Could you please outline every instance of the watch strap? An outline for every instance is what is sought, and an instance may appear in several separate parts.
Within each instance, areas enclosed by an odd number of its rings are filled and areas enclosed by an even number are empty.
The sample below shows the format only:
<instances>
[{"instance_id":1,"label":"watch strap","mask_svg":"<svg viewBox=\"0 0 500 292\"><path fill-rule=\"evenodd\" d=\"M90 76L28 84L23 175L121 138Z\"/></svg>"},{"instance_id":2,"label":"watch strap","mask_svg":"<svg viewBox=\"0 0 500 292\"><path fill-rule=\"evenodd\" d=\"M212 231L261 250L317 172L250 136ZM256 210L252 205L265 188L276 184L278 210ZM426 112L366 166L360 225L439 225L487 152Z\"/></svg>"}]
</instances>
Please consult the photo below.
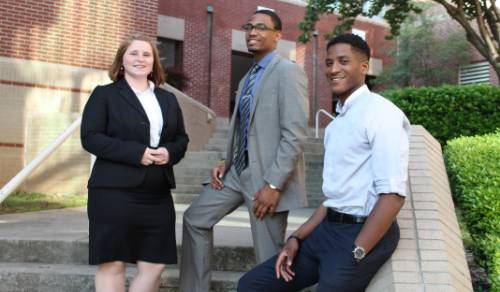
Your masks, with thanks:
<instances>
[{"instance_id":1,"label":"watch strap","mask_svg":"<svg viewBox=\"0 0 500 292\"><path fill-rule=\"evenodd\" d=\"M298 236L294 235L290 235L287 239L286 241L288 242L288 240L292 239L292 238L296 240L300 246L301 242L301 240Z\"/></svg>"}]
</instances>

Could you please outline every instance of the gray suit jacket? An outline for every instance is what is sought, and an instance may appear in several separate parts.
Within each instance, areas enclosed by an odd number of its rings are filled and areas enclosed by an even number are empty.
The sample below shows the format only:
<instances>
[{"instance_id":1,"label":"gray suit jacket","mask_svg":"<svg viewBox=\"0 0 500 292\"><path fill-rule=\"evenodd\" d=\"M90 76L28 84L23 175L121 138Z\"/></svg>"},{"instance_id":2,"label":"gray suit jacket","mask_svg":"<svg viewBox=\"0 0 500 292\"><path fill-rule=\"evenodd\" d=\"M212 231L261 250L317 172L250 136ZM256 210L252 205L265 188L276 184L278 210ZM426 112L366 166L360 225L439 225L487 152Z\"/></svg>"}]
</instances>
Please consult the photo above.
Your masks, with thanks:
<instances>
[{"instance_id":1,"label":"gray suit jacket","mask_svg":"<svg viewBox=\"0 0 500 292\"><path fill-rule=\"evenodd\" d=\"M305 187L305 169L303 149L307 138L308 107L307 92L307 79L302 69L296 64L276 54L266 67L254 94L252 106L248 136L248 146L249 166L252 178L253 194L266 184L272 184L282 190L282 195L276 211L282 211L307 206L307 201ZM247 77L248 72L239 83L234 112L229 125L229 139L226 154L226 171L230 169L237 141L237 130L239 123L238 106L242 88Z\"/></svg>"}]
</instances>

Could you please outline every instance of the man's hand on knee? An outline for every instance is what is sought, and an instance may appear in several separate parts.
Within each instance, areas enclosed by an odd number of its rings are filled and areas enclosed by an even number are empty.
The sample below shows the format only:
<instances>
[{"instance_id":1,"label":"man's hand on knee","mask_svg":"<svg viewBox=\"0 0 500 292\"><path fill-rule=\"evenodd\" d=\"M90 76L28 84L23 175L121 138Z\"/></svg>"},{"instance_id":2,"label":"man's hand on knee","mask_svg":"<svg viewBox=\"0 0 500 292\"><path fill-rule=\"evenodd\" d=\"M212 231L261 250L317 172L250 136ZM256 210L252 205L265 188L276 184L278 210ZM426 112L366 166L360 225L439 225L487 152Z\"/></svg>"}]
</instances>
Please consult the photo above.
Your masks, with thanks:
<instances>
[{"instance_id":1,"label":"man's hand on knee","mask_svg":"<svg viewBox=\"0 0 500 292\"><path fill-rule=\"evenodd\" d=\"M275 268L276 275L277 279L282 278L287 282L291 281L295 275L291 268L294 259L298 251L299 247L299 242L293 237L289 237L285 245L279 255L276 261Z\"/></svg>"},{"instance_id":2,"label":"man's hand on knee","mask_svg":"<svg viewBox=\"0 0 500 292\"><path fill-rule=\"evenodd\" d=\"M274 214L274 213L279 202L281 196L281 192L277 189L273 189L268 185L263 186L255 195L253 201L254 201L253 210L252 210L255 215L257 219L263 219L266 214Z\"/></svg>"},{"instance_id":3,"label":"man's hand on knee","mask_svg":"<svg viewBox=\"0 0 500 292\"><path fill-rule=\"evenodd\" d=\"M219 190L223 188L224 186L223 181L222 183L222 178L224 174L225 170L225 165L221 160L217 166L212 169L211 176L211 184L212 188Z\"/></svg>"}]
</instances>

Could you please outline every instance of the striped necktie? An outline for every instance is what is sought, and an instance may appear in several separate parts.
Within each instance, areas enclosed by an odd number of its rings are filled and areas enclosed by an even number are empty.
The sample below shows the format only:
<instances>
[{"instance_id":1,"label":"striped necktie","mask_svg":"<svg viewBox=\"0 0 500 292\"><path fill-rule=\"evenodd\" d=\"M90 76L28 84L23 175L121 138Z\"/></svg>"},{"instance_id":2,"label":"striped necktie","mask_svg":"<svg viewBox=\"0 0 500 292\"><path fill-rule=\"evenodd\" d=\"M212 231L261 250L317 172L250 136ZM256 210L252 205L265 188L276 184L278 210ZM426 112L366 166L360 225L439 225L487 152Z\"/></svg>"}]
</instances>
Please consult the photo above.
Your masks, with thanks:
<instances>
[{"instance_id":1,"label":"striped necktie","mask_svg":"<svg viewBox=\"0 0 500 292\"><path fill-rule=\"evenodd\" d=\"M257 63L252 68L249 74L248 82L239 104L239 109L240 117L239 121L238 142L234 161L234 165L238 174L241 174L242 170L246 168L248 162L245 156L245 152L247 149L247 139L249 119L250 118L251 104L253 88L255 84L255 80L260 67Z\"/></svg>"}]
</instances>

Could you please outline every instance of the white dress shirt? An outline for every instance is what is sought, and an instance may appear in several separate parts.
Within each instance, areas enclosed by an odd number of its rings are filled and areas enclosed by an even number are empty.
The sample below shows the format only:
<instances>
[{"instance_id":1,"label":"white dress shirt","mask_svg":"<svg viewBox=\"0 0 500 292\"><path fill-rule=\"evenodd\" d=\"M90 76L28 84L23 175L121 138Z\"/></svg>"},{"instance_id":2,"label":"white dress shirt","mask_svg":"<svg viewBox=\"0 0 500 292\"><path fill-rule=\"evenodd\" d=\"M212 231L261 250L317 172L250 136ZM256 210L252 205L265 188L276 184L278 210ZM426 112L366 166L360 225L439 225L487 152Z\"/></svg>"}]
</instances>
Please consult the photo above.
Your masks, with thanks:
<instances>
[{"instance_id":1,"label":"white dress shirt","mask_svg":"<svg viewBox=\"0 0 500 292\"><path fill-rule=\"evenodd\" d=\"M153 82L148 81L149 86L146 90L142 91L137 91L133 89L143 108L147 115L149 121L150 127L150 147L158 147L163 126L163 118L160 106L156 97L154 91L155 86Z\"/></svg>"},{"instance_id":2,"label":"white dress shirt","mask_svg":"<svg viewBox=\"0 0 500 292\"><path fill-rule=\"evenodd\" d=\"M368 216L382 193L396 193L402 196L407 196L407 186L410 124L404 113L391 102L380 95L370 92L368 87L364 85L351 94L346 100L344 104L337 103L338 116L326 127L324 143L325 151L322 190L326 197L323 206L335 208L339 212L362 216Z\"/></svg>"}]
</instances>

